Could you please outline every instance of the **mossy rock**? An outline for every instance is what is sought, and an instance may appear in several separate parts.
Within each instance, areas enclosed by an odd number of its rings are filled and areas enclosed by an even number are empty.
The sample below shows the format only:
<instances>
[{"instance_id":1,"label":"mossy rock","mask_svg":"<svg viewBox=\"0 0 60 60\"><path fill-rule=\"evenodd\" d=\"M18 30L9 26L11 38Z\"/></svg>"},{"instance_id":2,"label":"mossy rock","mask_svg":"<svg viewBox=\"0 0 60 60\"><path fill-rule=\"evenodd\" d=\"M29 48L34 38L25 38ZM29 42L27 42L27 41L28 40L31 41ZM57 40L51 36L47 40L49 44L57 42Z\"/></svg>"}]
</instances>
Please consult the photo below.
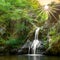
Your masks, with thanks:
<instances>
[{"instance_id":1,"label":"mossy rock","mask_svg":"<svg viewBox=\"0 0 60 60\"><path fill-rule=\"evenodd\" d=\"M58 40L58 41L52 44L50 49L47 50L46 54L49 55L59 55L60 57L60 40Z\"/></svg>"}]
</instances>

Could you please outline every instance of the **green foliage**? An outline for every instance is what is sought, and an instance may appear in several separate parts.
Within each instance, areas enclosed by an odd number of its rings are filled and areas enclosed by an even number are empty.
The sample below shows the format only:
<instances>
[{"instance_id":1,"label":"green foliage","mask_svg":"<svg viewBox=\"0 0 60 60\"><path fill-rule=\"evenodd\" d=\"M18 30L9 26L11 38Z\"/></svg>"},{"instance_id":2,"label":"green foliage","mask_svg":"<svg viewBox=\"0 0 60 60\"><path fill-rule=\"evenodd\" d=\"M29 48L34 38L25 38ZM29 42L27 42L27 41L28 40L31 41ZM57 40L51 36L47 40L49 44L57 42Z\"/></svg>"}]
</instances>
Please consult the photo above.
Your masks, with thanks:
<instances>
[{"instance_id":1,"label":"green foliage","mask_svg":"<svg viewBox=\"0 0 60 60\"><path fill-rule=\"evenodd\" d=\"M36 13L34 11L38 8L39 4L37 3L37 1L34 2L33 0L30 1L30 0L0 0L0 22L1 23L0 25L2 29L4 27L4 33L3 34L1 34L1 37L0 37L2 40L1 41L5 41L5 43L4 44L7 45L7 46L11 44L11 45L14 45L17 44L18 40L15 39L16 38L15 35L18 35L19 34L21 36L17 38L17 39L20 38L20 41L23 41L26 37L28 33L28 31L29 29L28 28L29 28L28 24L26 25L26 23L25 22L28 22L29 24L32 24L34 19L33 16L31 16ZM13 36L13 38L8 38L10 37ZM4 34L6 34L5 37L4 37ZM32 13L32 15L30 13ZM3 32L2 30L1 32ZM25 32L27 32L26 34ZM23 33L25 33L25 35ZM27 30L25 31L25 30ZM33 11L33 12L32 12ZM20 33L20 34L19 33ZM3 37L4 37L4 38ZM3 39L4 39L4 40Z\"/></svg>"},{"instance_id":2,"label":"green foliage","mask_svg":"<svg viewBox=\"0 0 60 60\"><path fill-rule=\"evenodd\" d=\"M5 43L8 47L8 45L12 45L12 46L17 44L16 39L12 38L8 38L10 39L5 42Z\"/></svg>"},{"instance_id":3,"label":"green foliage","mask_svg":"<svg viewBox=\"0 0 60 60\"><path fill-rule=\"evenodd\" d=\"M0 24L1 22L0 27L1 28L3 29L2 32L0 28L0 43L2 44L6 44L4 45L10 46L8 45L14 46L24 42L27 36L32 29L34 26L34 29L37 25L38 26L40 27L42 23L42 27L44 24L43 22L46 22L48 19L48 13L47 15L46 11L42 10L41 7L41 6L37 0L0 0ZM41 38L42 40L44 40L42 39L47 40L47 37L45 36L49 33L51 36L52 40L58 40L56 39L60 38L60 36L57 37L57 29L53 27L51 27L49 31L49 32L46 31L46 35L43 35ZM6 34L5 36L4 38L4 34ZM43 33L43 32L44 31L40 32Z\"/></svg>"},{"instance_id":4,"label":"green foliage","mask_svg":"<svg viewBox=\"0 0 60 60\"><path fill-rule=\"evenodd\" d=\"M37 16L39 17L37 19L41 21L39 22L43 22L47 20L48 18L48 14L44 11L40 11Z\"/></svg>"},{"instance_id":5,"label":"green foliage","mask_svg":"<svg viewBox=\"0 0 60 60\"><path fill-rule=\"evenodd\" d=\"M51 35L55 35L57 33L56 28L52 27L50 30L49 34Z\"/></svg>"},{"instance_id":6,"label":"green foliage","mask_svg":"<svg viewBox=\"0 0 60 60\"><path fill-rule=\"evenodd\" d=\"M1 38L0 39L0 46L4 46L5 42L5 40Z\"/></svg>"}]
</instances>

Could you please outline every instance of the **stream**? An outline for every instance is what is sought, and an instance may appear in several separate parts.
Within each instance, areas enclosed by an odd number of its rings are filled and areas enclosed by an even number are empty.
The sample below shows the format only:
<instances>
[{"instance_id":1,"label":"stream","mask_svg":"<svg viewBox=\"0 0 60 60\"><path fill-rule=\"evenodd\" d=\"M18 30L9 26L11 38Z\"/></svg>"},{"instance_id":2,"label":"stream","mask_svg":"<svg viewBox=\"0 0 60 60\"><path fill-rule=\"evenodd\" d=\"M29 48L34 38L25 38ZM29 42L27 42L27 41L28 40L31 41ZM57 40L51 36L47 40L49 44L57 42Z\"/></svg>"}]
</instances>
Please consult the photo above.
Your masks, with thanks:
<instances>
[{"instance_id":1,"label":"stream","mask_svg":"<svg viewBox=\"0 0 60 60\"><path fill-rule=\"evenodd\" d=\"M30 55L32 56L24 55L20 55L16 56L0 56L0 60L60 60L60 57L54 56L39 56L41 55L34 56Z\"/></svg>"}]
</instances>

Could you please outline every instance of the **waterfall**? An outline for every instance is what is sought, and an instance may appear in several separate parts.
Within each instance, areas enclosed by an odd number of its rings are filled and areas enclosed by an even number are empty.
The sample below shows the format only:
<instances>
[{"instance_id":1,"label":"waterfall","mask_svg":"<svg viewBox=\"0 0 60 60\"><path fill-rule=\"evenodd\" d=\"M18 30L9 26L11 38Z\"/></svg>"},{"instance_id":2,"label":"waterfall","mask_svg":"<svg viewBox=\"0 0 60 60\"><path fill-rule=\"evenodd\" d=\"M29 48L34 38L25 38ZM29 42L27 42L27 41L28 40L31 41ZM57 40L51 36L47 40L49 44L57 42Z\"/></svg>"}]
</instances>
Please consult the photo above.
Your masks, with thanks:
<instances>
[{"instance_id":1,"label":"waterfall","mask_svg":"<svg viewBox=\"0 0 60 60\"><path fill-rule=\"evenodd\" d=\"M41 28L37 28L35 32L35 40L38 40L38 33L40 29Z\"/></svg>"},{"instance_id":2,"label":"waterfall","mask_svg":"<svg viewBox=\"0 0 60 60\"><path fill-rule=\"evenodd\" d=\"M26 43L22 46L20 50L18 50L18 52L27 53L28 53L28 56L30 54L31 56L30 52L31 53L35 56L37 54L41 54L42 53L41 49L44 48L43 43L42 41L38 39L39 30L40 30L44 27L39 27L41 28L37 27L37 29L35 31L34 39L35 40L31 41L28 39ZM24 50L25 48L26 50L26 52L24 52ZM26 49L26 48L27 48L28 49Z\"/></svg>"},{"instance_id":3,"label":"waterfall","mask_svg":"<svg viewBox=\"0 0 60 60\"><path fill-rule=\"evenodd\" d=\"M43 28L40 28L38 27L35 32L34 40L33 41L27 40L27 41L21 48L21 50L17 51L19 52L23 51L21 52L25 51L23 49L28 48L28 54L33 53L31 54L35 55L41 52L39 48L43 47L42 46L41 44L42 44L41 40L40 42L38 38L39 30Z\"/></svg>"},{"instance_id":4,"label":"waterfall","mask_svg":"<svg viewBox=\"0 0 60 60\"><path fill-rule=\"evenodd\" d=\"M32 50L33 48L33 52L35 55L37 46L39 44L38 35L40 28L38 27L35 32L35 37L31 46Z\"/></svg>"}]
</instances>

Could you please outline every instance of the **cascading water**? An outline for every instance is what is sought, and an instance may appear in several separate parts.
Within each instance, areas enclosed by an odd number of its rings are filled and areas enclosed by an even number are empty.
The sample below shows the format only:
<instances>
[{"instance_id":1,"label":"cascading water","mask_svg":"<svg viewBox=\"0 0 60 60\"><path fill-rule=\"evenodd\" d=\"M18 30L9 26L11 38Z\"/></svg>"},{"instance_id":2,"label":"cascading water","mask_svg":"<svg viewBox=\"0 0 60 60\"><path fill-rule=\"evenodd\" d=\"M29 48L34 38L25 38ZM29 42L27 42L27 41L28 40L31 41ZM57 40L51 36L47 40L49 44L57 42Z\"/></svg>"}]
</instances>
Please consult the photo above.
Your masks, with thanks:
<instances>
[{"instance_id":1,"label":"cascading water","mask_svg":"<svg viewBox=\"0 0 60 60\"><path fill-rule=\"evenodd\" d=\"M34 56L38 54L41 54L45 51L41 50L44 48L43 43L41 40L38 40L39 29L40 30L44 27L40 27L40 29L38 26L35 32L35 36L33 42L29 40L27 40L27 42L22 46L20 50L18 50L18 53L25 53L23 54L28 53L28 55L34 55ZM24 51L25 50L27 51ZM30 54L31 53L33 54Z\"/></svg>"},{"instance_id":2,"label":"cascading water","mask_svg":"<svg viewBox=\"0 0 60 60\"><path fill-rule=\"evenodd\" d=\"M28 51L28 56L30 54L31 56L30 52L31 53L35 56L36 54L40 54L42 52L40 50L42 46L42 41L39 41L38 38L38 34L40 29L43 29L38 27L35 32L35 36L33 42L29 40L27 40L27 42L22 46L20 50L17 51L20 52L25 53L24 50L25 49L27 54ZM27 48L27 49L26 50L26 48ZM28 49L30 50L27 50Z\"/></svg>"},{"instance_id":3,"label":"cascading water","mask_svg":"<svg viewBox=\"0 0 60 60\"><path fill-rule=\"evenodd\" d=\"M35 40L38 40L38 33L40 29L41 28L37 28L35 32Z\"/></svg>"},{"instance_id":4,"label":"cascading water","mask_svg":"<svg viewBox=\"0 0 60 60\"><path fill-rule=\"evenodd\" d=\"M32 50L33 48L33 53L35 54L37 46L38 46L39 43L40 45L38 38L38 33L40 29L41 28L37 28L35 32L35 38L31 46Z\"/></svg>"}]
</instances>

